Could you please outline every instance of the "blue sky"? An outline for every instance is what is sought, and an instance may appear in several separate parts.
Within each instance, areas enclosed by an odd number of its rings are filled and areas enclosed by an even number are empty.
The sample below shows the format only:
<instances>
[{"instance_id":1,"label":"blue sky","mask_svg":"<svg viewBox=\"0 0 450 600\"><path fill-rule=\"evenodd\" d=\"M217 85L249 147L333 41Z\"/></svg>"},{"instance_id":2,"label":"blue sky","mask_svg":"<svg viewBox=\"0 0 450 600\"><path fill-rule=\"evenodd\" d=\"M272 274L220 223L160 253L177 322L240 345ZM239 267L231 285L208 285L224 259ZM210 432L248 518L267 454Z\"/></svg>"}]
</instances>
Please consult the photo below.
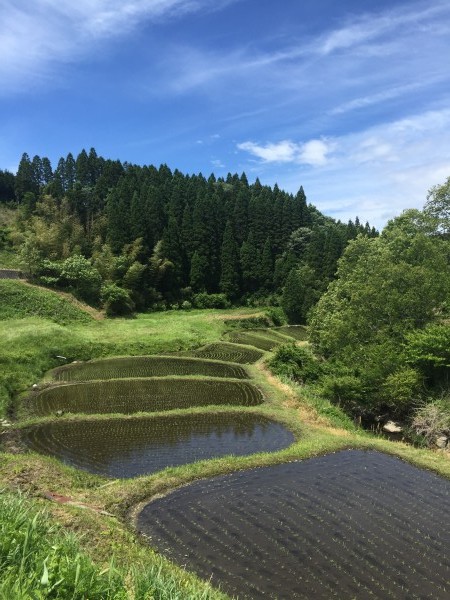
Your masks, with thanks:
<instances>
[{"instance_id":1,"label":"blue sky","mask_svg":"<svg viewBox=\"0 0 450 600\"><path fill-rule=\"evenodd\" d=\"M0 168L14 171L23 152L49 157L55 167L58 157L94 146L101 156L141 164L167 164L184 172L222 175L245 171L247 178L295 192L303 184L308 200L327 214L343 220L357 216L379 227L406 208L423 206L429 188L450 176L450 8L448 0L409 1L355 0L76 0L0 0Z\"/></svg>"}]
</instances>

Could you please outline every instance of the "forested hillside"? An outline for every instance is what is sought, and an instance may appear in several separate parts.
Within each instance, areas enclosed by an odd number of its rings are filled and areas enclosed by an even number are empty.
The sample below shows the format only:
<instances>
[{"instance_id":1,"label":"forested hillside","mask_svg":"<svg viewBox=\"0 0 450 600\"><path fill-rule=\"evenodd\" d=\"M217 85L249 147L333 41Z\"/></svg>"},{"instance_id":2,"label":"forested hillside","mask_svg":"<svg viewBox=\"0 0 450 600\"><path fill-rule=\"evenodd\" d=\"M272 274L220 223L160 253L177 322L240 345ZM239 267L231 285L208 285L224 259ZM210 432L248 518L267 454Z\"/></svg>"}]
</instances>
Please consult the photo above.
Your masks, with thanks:
<instances>
[{"instance_id":1,"label":"forested hillside","mask_svg":"<svg viewBox=\"0 0 450 600\"><path fill-rule=\"evenodd\" d=\"M245 174L229 174L226 179L183 174L166 166L138 166L102 158L92 148L88 154L84 149L75 159L72 153L61 159L54 170L46 157L23 155L16 175L0 170L0 201L19 208L17 223L0 234L0 243L19 253L22 268L41 283L73 291L79 297L93 304L103 303L110 314L123 314L137 310L170 306L224 306L228 303L248 303L271 300L277 302L286 287L286 311L293 322L304 322L309 311L334 277L338 260L347 244L360 233L373 238L378 233L367 224L363 227L357 219L344 224L323 215L308 202L302 187L295 196L274 187L263 186L258 180L250 185ZM290 298L294 294L296 300L293 307Z\"/></svg>"}]
</instances>

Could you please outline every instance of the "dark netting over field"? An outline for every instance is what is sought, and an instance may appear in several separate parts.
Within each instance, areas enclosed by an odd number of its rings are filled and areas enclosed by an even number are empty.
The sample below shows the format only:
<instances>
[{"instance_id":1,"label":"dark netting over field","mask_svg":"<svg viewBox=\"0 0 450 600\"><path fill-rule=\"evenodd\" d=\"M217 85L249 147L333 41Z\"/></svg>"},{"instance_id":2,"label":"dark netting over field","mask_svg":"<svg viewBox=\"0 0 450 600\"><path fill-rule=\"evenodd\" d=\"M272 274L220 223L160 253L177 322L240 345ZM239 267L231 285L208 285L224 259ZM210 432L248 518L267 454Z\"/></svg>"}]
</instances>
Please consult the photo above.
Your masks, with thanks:
<instances>
[{"instance_id":1,"label":"dark netting over field","mask_svg":"<svg viewBox=\"0 0 450 600\"><path fill-rule=\"evenodd\" d=\"M194 356L209 359L233 362L243 364L250 364L255 362L260 359L264 354L260 351L255 349L247 348L232 343L217 342L208 345L193 352Z\"/></svg>"},{"instance_id":2,"label":"dark netting over field","mask_svg":"<svg viewBox=\"0 0 450 600\"><path fill-rule=\"evenodd\" d=\"M58 411L77 413L120 413L129 414L142 411L153 412L198 406L221 405L236 405L253 406L263 403L263 397L261 391L253 385L245 381L211 380L203 380L179 378L163 378L159 379L122 379L61 385L45 389L30 400L30 408L35 415L49 415Z\"/></svg>"},{"instance_id":3,"label":"dark netting over field","mask_svg":"<svg viewBox=\"0 0 450 600\"><path fill-rule=\"evenodd\" d=\"M242 366L193 358L150 356L138 356L134 357L103 359L79 364L65 366L57 369L53 373L53 378L57 381L80 381L128 378L136 378L176 375L202 375L212 377L223 377L241 379L247 379L248 375Z\"/></svg>"},{"instance_id":4,"label":"dark netting over field","mask_svg":"<svg viewBox=\"0 0 450 600\"><path fill-rule=\"evenodd\" d=\"M222 586L225 591L240 598L339 599L448 599L450 595L450 521L449 516L450 482L435 475L409 465L396 458L379 453L350 450L308 460L236 473L194 483L147 505L138 517L138 530L149 538L150 544L204 578Z\"/></svg>"},{"instance_id":5,"label":"dark netting over field","mask_svg":"<svg viewBox=\"0 0 450 600\"><path fill-rule=\"evenodd\" d=\"M22 433L23 442L32 450L61 459L67 464L93 473L115 477L133 477L158 471L168 466L176 466L200 460L232 454L237 455L246 455L258 452L279 450L291 444L294 440L293 434L281 425L258 415L230 413L148 418L116 419L94 421L54 422L35 426Z\"/></svg>"}]
</instances>

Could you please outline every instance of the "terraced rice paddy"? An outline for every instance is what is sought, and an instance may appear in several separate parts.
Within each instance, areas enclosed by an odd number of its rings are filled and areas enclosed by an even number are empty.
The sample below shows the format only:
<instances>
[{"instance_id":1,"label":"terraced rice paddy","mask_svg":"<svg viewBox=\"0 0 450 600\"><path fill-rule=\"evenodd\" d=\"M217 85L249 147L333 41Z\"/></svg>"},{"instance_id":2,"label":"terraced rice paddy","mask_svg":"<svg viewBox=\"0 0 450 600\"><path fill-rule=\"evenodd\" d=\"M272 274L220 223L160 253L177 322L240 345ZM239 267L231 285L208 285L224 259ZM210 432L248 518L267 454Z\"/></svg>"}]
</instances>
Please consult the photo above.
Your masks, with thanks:
<instances>
[{"instance_id":1,"label":"terraced rice paddy","mask_svg":"<svg viewBox=\"0 0 450 600\"><path fill-rule=\"evenodd\" d=\"M30 449L46 455L53 456L72 466L97 474L125 478L156 472L168 466L175 466L226 455L246 455L258 452L279 450L294 442L294 435L281 425L258 415L231 413L217 414L134 418L91 421L59 421L38 425L23 432L23 442Z\"/></svg>"},{"instance_id":2,"label":"terraced rice paddy","mask_svg":"<svg viewBox=\"0 0 450 600\"><path fill-rule=\"evenodd\" d=\"M305 327L300 325L297 326L293 325L284 326L278 327L274 330L283 334L294 338L299 341L303 341L307 340L308 335Z\"/></svg>"},{"instance_id":3,"label":"terraced rice paddy","mask_svg":"<svg viewBox=\"0 0 450 600\"><path fill-rule=\"evenodd\" d=\"M223 377L241 379L247 379L248 375L242 366L192 358L149 356L138 356L136 357L116 358L97 360L85 363L73 364L56 369L53 373L53 379L62 382L117 379L122 378L138 378L176 375L180 376L191 375L201 375L211 377Z\"/></svg>"},{"instance_id":4,"label":"terraced rice paddy","mask_svg":"<svg viewBox=\"0 0 450 600\"><path fill-rule=\"evenodd\" d=\"M234 381L215 379L202 380L182 378L140 379L135 378L67 384L48 388L37 394L31 401L31 411L38 416L50 415L60 411L74 413L98 414L103 413L117 413L130 414L138 412L152 412L200 406L221 405L235 405L254 406L263 403L263 396L260 390L247 381Z\"/></svg>"},{"instance_id":5,"label":"terraced rice paddy","mask_svg":"<svg viewBox=\"0 0 450 600\"><path fill-rule=\"evenodd\" d=\"M232 343L219 342L208 345L193 352L194 356L208 359L245 364L251 364L262 358L263 354L261 351L255 349L247 348Z\"/></svg>"},{"instance_id":6,"label":"terraced rice paddy","mask_svg":"<svg viewBox=\"0 0 450 600\"><path fill-rule=\"evenodd\" d=\"M448 516L450 482L429 472L420 470L393 457L379 453L350 450L302 461L236 473L193 483L147 505L138 517L137 527L149 540L151 545L166 553L172 559L222 587L225 591L240 598L339 599L448 599L450 594L450 522Z\"/></svg>"},{"instance_id":7,"label":"terraced rice paddy","mask_svg":"<svg viewBox=\"0 0 450 600\"><path fill-rule=\"evenodd\" d=\"M276 328L258 328L247 330L240 330L227 333L226 337L229 342L233 343L253 346L264 351L270 351L280 344L287 343L293 339L298 340L307 340L307 333L305 328L301 326L284 326Z\"/></svg>"},{"instance_id":8,"label":"terraced rice paddy","mask_svg":"<svg viewBox=\"0 0 450 600\"><path fill-rule=\"evenodd\" d=\"M283 342L283 340L276 340L272 337L263 335L262 333L258 333L251 331L239 331L235 332L228 333L227 339L232 343L250 345L255 347L264 351L271 351L275 347ZM285 337L284 342L289 341Z\"/></svg>"}]
</instances>

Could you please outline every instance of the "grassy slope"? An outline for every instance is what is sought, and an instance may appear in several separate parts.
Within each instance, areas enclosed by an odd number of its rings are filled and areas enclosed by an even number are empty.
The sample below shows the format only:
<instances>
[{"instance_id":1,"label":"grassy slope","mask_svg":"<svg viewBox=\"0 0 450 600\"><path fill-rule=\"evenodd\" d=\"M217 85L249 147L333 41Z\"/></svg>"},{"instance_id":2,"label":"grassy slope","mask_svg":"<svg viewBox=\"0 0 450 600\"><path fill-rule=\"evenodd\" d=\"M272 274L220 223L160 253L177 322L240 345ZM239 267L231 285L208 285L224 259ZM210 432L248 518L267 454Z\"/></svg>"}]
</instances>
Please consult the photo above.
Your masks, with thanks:
<instances>
[{"instance_id":1,"label":"grassy slope","mask_svg":"<svg viewBox=\"0 0 450 600\"><path fill-rule=\"evenodd\" d=\"M219 598L223 596L164 559L152 553L145 545L137 543L132 530L133 520L140 503L192 480L241 469L308 457L348 447L370 448L395 454L413 463L450 477L450 462L445 455L377 438L359 431L335 408L311 396L305 399L302 389L282 382L270 375L261 361L249 369L256 384L264 391L268 401L263 407L239 409L264 414L285 423L297 436L297 442L290 447L277 453L238 457L230 456L165 470L159 473L130 480L111 481L66 467L56 460L33 454L0 454L0 478L6 486L30 492L34 498L29 500L33 510L45 503L55 522L63 524L68 530L84 533L78 542L96 563L107 568L113 555L119 567L117 593L106 597L144 598L139 590L153 591L149 598ZM12 389L24 388L57 364L56 354L62 354L70 360L117 355L157 353L191 348L220 339L224 329L223 319L234 315L237 311L193 311L141 315L134 320L75 321L61 325L42 318L11 319L0 322L0 361L9 368ZM83 503L93 510L49 503L40 498L50 491L68 496L77 503ZM48 536L50 547L56 543L65 548L61 534L57 532ZM205 408L179 412L205 412ZM209 407L207 412L218 412L217 407ZM43 566L29 567L33 573ZM223 407L219 410L237 410Z\"/></svg>"},{"instance_id":2,"label":"grassy slope","mask_svg":"<svg viewBox=\"0 0 450 600\"><path fill-rule=\"evenodd\" d=\"M152 354L190 349L218 339L224 330L223 317L229 316L234 311L202 311L157 313L141 315L134 319L96 320L58 294L15 281L0 280L0 418L14 411L14 398L42 377L47 370L75 360L86 360L105 356ZM67 360L57 358L63 355Z\"/></svg>"}]
</instances>

